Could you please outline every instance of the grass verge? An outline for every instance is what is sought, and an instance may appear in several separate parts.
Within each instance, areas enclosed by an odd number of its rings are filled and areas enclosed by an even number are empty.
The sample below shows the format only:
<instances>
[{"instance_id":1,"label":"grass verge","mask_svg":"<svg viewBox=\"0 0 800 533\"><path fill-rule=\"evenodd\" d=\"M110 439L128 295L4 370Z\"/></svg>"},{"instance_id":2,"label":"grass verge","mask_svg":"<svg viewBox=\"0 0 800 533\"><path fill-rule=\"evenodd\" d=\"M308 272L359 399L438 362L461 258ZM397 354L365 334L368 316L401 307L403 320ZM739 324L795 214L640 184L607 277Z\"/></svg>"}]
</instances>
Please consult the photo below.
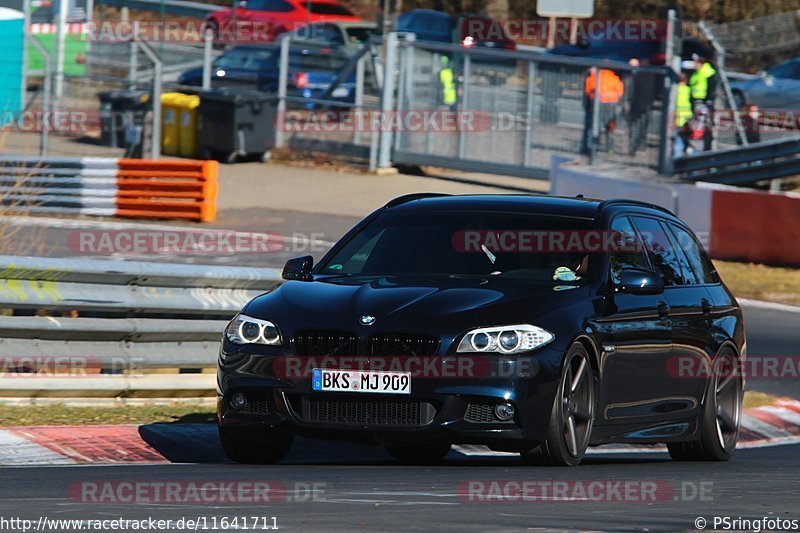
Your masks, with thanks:
<instances>
[{"instance_id":1,"label":"grass verge","mask_svg":"<svg viewBox=\"0 0 800 533\"><path fill-rule=\"evenodd\" d=\"M61 404L35 405L20 405L0 404L0 427L63 425L147 424L156 423L215 423L215 407L207 405L178 404L158 405L134 405L107 407L101 406L72 406ZM773 404L778 397L755 391L746 391L744 399L744 408L750 408Z\"/></svg>"},{"instance_id":2,"label":"grass verge","mask_svg":"<svg viewBox=\"0 0 800 533\"><path fill-rule=\"evenodd\" d=\"M215 423L215 411L214 406L183 404L152 405L100 406L73 406L61 404L35 405L22 405L0 404L0 427L10 427L44 425L91 425L124 424L177 423Z\"/></svg>"},{"instance_id":3,"label":"grass verge","mask_svg":"<svg viewBox=\"0 0 800 533\"><path fill-rule=\"evenodd\" d=\"M758 264L721 261L715 260L714 264L725 283L737 297L800 305L800 269L775 267Z\"/></svg>"}]
</instances>

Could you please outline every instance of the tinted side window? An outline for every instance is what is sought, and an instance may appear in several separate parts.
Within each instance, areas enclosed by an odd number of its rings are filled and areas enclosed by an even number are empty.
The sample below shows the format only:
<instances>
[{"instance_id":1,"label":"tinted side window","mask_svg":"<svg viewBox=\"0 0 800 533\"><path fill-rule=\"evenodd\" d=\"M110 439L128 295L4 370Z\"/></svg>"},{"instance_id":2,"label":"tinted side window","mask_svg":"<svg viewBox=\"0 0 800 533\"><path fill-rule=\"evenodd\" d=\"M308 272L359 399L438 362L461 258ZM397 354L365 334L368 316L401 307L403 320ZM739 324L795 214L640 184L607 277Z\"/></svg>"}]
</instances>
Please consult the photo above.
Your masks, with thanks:
<instances>
[{"instance_id":1,"label":"tinted side window","mask_svg":"<svg viewBox=\"0 0 800 533\"><path fill-rule=\"evenodd\" d=\"M686 284L685 283L680 263L673 247L664 230L657 220L643 217L633 217L633 223L640 234L654 269L662 274L665 286Z\"/></svg>"},{"instance_id":2,"label":"tinted side window","mask_svg":"<svg viewBox=\"0 0 800 533\"><path fill-rule=\"evenodd\" d=\"M610 229L616 234L614 243L619 251L615 251L609 254L611 280L615 283L620 282L620 274L623 269L630 268L649 269L643 246L630 221L627 217L618 217L612 221Z\"/></svg>"},{"instance_id":3,"label":"tinted side window","mask_svg":"<svg viewBox=\"0 0 800 533\"><path fill-rule=\"evenodd\" d=\"M667 239L671 244L680 265L683 278L683 284L690 285L696 285L700 283L699 279L695 273L692 265L691 265L683 247L679 243L676 239L674 234L670 231L667 225L663 222L660 223L661 227Z\"/></svg>"},{"instance_id":4,"label":"tinted side window","mask_svg":"<svg viewBox=\"0 0 800 533\"><path fill-rule=\"evenodd\" d=\"M674 224L670 224L671 229L676 238L679 247L683 250L699 279L700 283L707 284L712 284L717 282L713 266L707 256L702 250L696 238L684 229Z\"/></svg>"}]
</instances>

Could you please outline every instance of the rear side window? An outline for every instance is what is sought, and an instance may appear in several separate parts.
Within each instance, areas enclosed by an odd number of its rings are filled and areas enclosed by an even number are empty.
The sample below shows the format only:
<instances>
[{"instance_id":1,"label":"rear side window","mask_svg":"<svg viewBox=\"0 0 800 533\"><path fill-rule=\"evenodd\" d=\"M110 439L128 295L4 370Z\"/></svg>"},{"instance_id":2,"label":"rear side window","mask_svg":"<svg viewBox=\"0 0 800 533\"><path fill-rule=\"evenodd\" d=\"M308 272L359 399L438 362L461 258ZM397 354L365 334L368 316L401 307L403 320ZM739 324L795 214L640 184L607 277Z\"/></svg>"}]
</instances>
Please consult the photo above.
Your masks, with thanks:
<instances>
[{"instance_id":1,"label":"rear side window","mask_svg":"<svg viewBox=\"0 0 800 533\"><path fill-rule=\"evenodd\" d=\"M679 257L665 230L657 220L643 217L633 217L633 222L641 237L653 268L663 276L664 284L668 286L684 285L688 282L684 277Z\"/></svg>"},{"instance_id":2,"label":"rear side window","mask_svg":"<svg viewBox=\"0 0 800 533\"><path fill-rule=\"evenodd\" d=\"M628 268L649 269L643 246L630 221L627 217L618 217L612 221L610 230L615 233L615 243L617 251L613 251L609 256L610 260L610 273L612 282L619 283L621 271Z\"/></svg>"},{"instance_id":3,"label":"rear side window","mask_svg":"<svg viewBox=\"0 0 800 533\"><path fill-rule=\"evenodd\" d=\"M262 0L263 7L259 9L267 11L280 12L290 12L294 10L294 6L288 2L281 0Z\"/></svg>"},{"instance_id":4,"label":"rear side window","mask_svg":"<svg viewBox=\"0 0 800 533\"><path fill-rule=\"evenodd\" d=\"M701 284L712 284L717 283L717 278L713 266L708 257L704 252L696 238L683 228L674 224L669 225L673 233L679 246L691 264Z\"/></svg>"},{"instance_id":5,"label":"rear side window","mask_svg":"<svg viewBox=\"0 0 800 533\"><path fill-rule=\"evenodd\" d=\"M679 244L674 235L665 223L661 222L662 230L671 244L681 268L683 279L683 284L690 285L698 285L700 282L694 271L693 266L691 265L683 247Z\"/></svg>"}]
</instances>

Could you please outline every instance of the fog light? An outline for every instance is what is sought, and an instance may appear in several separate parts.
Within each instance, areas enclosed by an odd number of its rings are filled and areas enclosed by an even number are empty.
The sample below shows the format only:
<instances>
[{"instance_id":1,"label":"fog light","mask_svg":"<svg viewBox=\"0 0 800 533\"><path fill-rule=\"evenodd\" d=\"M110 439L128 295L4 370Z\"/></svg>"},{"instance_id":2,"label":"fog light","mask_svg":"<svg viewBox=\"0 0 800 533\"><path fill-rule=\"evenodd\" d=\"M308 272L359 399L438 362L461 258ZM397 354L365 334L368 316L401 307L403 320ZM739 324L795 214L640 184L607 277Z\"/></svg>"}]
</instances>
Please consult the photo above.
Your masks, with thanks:
<instances>
[{"instance_id":1,"label":"fog light","mask_svg":"<svg viewBox=\"0 0 800 533\"><path fill-rule=\"evenodd\" d=\"M244 394L240 393L236 393L231 396L230 402L231 408L238 411L245 407L246 403L247 403Z\"/></svg>"},{"instance_id":2,"label":"fog light","mask_svg":"<svg viewBox=\"0 0 800 533\"><path fill-rule=\"evenodd\" d=\"M513 419L515 415L515 409L513 405L509 403L503 403L495 406L494 411L495 415L499 420L504 421L508 421Z\"/></svg>"}]
</instances>

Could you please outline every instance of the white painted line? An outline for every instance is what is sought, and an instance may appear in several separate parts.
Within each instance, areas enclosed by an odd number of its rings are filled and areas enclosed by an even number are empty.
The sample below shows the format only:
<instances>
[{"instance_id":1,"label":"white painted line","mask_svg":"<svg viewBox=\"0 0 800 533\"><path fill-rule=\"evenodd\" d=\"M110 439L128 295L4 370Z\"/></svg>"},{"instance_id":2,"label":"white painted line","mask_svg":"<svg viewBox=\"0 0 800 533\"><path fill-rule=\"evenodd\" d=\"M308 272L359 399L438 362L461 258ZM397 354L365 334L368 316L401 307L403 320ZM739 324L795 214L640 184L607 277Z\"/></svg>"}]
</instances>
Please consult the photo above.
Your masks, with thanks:
<instances>
[{"instance_id":1,"label":"white painted line","mask_svg":"<svg viewBox=\"0 0 800 533\"><path fill-rule=\"evenodd\" d=\"M755 449L772 447L777 446L791 445L800 444L800 436L794 436L790 437L786 437L773 439L765 439L737 444L737 449Z\"/></svg>"},{"instance_id":2,"label":"white painted line","mask_svg":"<svg viewBox=\"0 0 800 533\"><path fill-rule=\"evenodd\" d=\"M742 427L771 439L791 437L794 436L792 433L768 423L749 415L745 414L742 417Z\"/></svg>"},{"instance_id":3,"label":"white painted line","mask_svg":"<svg viewBox=\"0 0 800 533\"><path fill-rule=\"evenodd\" d=\"M6 430L0 430L0 464L7 465L31 465L74 464L75 461Z\"/></svg>"},{"instance_id":4,"label":"white painted line","mask_svg":"<svg viewBox=\"0 0 800 533\"><path fill-rule=\"evenodd\" d=\"M757 409L759 410L778 417L787 422L787 425L800 426L800 413L799 413L787 408L778 406L765 406Z\"/></svg>"}]
</instances>

